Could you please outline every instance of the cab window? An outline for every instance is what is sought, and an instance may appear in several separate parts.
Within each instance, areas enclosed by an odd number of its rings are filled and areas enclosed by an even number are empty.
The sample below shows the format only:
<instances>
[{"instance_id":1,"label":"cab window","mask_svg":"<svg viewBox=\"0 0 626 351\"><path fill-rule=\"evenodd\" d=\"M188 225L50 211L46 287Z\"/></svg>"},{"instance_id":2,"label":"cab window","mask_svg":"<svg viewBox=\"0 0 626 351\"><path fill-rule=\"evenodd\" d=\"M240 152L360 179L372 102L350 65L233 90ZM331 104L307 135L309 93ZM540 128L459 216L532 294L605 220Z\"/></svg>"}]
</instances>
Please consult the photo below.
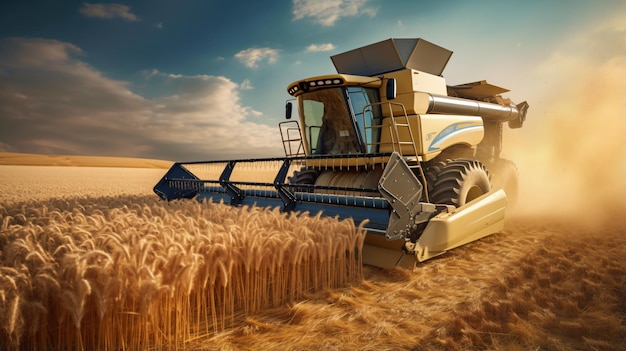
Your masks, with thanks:
<instances>
[{"instance_id":1,"label":"cab window","mask_svg":"<svg viewBox=\"0 0 626 351\"><path fill-rule=\"evenodd\" d=\"M359 130L360 138L367 147L367 153L373 153L378 152L378 142L380 138L380 128L370 128L368 127L380 125L382 118L381 108L380 105L369 105L380 101L378 89L373 88L355 87L348 87L347 90L351 106L355 117L355 121Z\"/></svg>"},{"instance_id":2,"label":"cab window","mask_svg":"<svg viewBox=\"0 0 626 351\"><path fill-rule=\"evenodd\" d=\"M313 91L298 96L299 108L303 117L304 129L310 154L351 154L360 152L359 140L355 131L354 123L345 98L344 92L342 88L332 88L328 89Z\"/></svg>"}]
</instances>

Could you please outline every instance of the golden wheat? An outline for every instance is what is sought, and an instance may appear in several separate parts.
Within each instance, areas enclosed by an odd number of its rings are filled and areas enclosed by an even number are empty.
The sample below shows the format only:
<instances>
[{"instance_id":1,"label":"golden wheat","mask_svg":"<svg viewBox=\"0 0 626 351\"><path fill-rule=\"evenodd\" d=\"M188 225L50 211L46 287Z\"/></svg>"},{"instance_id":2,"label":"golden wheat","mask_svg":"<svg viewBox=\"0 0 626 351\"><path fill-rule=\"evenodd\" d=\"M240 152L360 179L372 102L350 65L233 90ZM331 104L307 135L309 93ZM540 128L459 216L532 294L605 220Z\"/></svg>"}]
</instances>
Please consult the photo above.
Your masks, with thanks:
<instances>
[{"instance_id":1,"label":"golden wheat","mask_svg":"<svg viewBox=\"0 0 626 351\"><path fill-rule=\"evenodd\" d=\"M507 230L425 263L412 272L401 269L381 270L356 265L342 268L343 262L360 261L358 251L338 253L345 247L361 247L363 236L354 234L353 225L311 216L183 202L163 203L145 196L163 171L152 172L154 179L142 179L140 171L25 167L11 170L0 168L0 349L90 349L122 349L145 348L211 350L289 349L294 350L439 350L443 349L574 350L625 350L626 234L621 215L624 207L609 200L600 206L606 214L592 224L566 216L562 218L524 217L509 223ZM334 283L365 275L365 279L344 288L333 288Z\"/></svg>"},{"instance_id":2,"label":"golden wheat","mask_svg":"<svg viewBox=\"0 0 626 351\"><path fill-rule=\"evenodd\" d=\"M359 256L364 233L351 222L317 218L313 220L307 215L287 214L255 208L232 208L224 205L186 201L166 203L151 197L118 197L84 199L71 198L3 205L0 209L2 227L0 303L1 320L0 339L8 341L7 348L38 349L61 346L68 349L133 349L155 346L181 347L195 335L223 331L240 314L246 315L296 300L313 291L342 286L361 277Z\"/></svg>"}]
</instances>

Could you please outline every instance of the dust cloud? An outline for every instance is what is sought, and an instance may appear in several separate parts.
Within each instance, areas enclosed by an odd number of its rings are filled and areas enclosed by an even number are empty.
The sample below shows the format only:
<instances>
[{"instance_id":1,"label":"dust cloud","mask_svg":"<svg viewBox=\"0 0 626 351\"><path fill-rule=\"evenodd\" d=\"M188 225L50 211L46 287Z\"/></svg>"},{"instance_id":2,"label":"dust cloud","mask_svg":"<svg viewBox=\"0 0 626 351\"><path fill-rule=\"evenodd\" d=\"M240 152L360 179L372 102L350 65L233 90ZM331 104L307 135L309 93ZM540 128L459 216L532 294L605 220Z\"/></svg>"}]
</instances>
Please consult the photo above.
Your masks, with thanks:
<instances>
[{"instance_id":1,"label":"dust cloud","mask_svg":"<svg viewBox=\"0 0 626 351\"><path fill-rule=\"evenodd\" d=\"M604 23L597 28L567 42L555 50L549 58L525 78L534 81L534 90L526 92L530 107L524 128L506 131L503 157L510 158L517 164L520 177L520 199L513 215L530 216L558 216L589 224L614 219L626 210L626 90L623 83L626 79L626 43L623 35L607 35L607 33L625 33L624 25L617 22ZM604 38L619 37L613 41ZM598 44L602 37L606 43Z\"/></svg>"}]
</instances>

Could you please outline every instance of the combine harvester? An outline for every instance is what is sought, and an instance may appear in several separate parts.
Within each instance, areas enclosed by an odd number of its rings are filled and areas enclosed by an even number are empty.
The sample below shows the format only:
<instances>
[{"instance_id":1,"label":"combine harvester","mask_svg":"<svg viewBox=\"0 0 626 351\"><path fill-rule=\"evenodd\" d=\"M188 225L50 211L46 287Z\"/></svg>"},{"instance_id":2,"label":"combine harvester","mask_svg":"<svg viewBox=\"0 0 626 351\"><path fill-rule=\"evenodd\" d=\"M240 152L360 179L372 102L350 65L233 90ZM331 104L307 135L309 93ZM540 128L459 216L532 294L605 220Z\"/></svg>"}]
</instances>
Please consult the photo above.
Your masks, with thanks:
<instances>
[{"instance_id":1,"label":"combine harvester","mask_svg":"<svg viewBox=\"0 0 626 351\"><path fill-rule=\"evenodd\" d=\"M299 211L341 218L352 218L357 225L363 223L368 232L363 250L363 263L383 267L399 265L409 267L459 246L497 232L503 228L508 196L510 202L517 194L517 170L512 162L501 158L503 124L507 122L510 128L521 128L529 105L525 102L516 105L499 94L509 91L483 81L448 87L442 74L452 52L422 39L389 39L330 57L339 73L299 80L289 85L287 91L298 103L299 121L291 120L293 105L288 101L286 108L286 120L279 125L286 157L278 158L175 163L153 189L163 199L195 198L234 205L281 207L283 211Z\"/></svg>"}]
</instances>

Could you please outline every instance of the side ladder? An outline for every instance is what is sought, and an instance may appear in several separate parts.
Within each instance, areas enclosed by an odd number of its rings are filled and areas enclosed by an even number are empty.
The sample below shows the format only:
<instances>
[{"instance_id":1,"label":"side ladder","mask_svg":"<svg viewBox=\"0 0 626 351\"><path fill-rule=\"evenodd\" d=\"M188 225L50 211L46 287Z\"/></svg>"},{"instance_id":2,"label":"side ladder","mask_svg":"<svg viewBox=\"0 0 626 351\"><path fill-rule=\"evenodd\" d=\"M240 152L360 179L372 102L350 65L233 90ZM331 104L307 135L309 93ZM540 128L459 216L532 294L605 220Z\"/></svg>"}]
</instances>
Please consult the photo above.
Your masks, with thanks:
<instances>
[{"instance_id":1,"label":"side ladder","mask_svg":"<svg viewBox=\"0 0 626 351\"><path fill-rule=\"evenodd\" d=\"M400 102L382 102L372 103L364 107L361 115L365 133L365 140L366 152L378 152L381 145L390 145L393 151L398 153L406 162L410 170L423 181L422 183L426 189L426 179L423 168L421 166L421 160L411 124L407 114L405 106ZM389 124L386 126L382 124L382 118L374 119L374 106L379 106L382 116L382 108L389 108ZM390 142L381 142L382 129L389 128ZM372 121L378 120L381 123L367 123L368 111ZM393 107L395 106L402 111L400 114L394 115ZM368 137L368 135L373 136L376 134L374 130L378 130L378 138ZM425 196L427 203L429 200L428 191L424 191ZM405 138L401 138L401 135L408 135L408 140ZM404 122L399 122L398 119L404 117ZM407 132L401 134L401 131Z\"/></svg>"},{"instance_id":2,"label":"side ladder","mask_svg":"<svg viewBox=\"0 0 626 351\"><path fill-rule=\"evenodd\" d=\"M405 157L414 156L416 160L418 157L417 145L414 138L410 122L405 108L402 103L392 102L377 102L365 106L361 114L363 121L362 121L366 135L375 135L374 130L378 130L378 138L365 137L366 148L368 153L374 152L378 152L381 145L389 145L394 152L398 152L401 156ZM377 120L382 122L382 117L374 118L374 107L377 106L382 110L384 104L389 110L389 125L385 126L381 123L367 123L368 116L372 116L371 121ZM390 128L389 132L391 139L388 143L380 141L380 134L385 127ZM403 113L394 116L393 106L397 106ZM402 140L400 132L404 129L409 140ZM398 122L400 117L404 117L404 123ZM403 151L408 147L409 151Z\"/></svg>"}]
</instances>

